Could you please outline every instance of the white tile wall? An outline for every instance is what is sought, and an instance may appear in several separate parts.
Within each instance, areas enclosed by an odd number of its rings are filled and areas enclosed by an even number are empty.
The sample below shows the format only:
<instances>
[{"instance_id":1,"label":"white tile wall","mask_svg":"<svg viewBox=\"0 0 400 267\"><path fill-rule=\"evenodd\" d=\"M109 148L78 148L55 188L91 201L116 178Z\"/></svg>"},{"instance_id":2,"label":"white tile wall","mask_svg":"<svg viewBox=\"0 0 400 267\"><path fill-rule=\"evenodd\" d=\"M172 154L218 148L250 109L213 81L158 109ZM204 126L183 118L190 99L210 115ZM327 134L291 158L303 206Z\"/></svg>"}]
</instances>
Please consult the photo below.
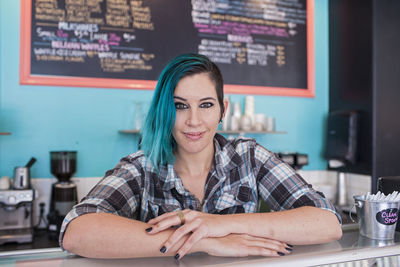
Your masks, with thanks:
<instances>
[{"instance_id":1,"label":"white tile wall","mask_svg":"<svg viewBox=\"0 0 400 267\"><path fill-rule=\"evenodd\" d=\"M371 191L371 176L367 175L353 174L347 174L347 187L348 195L347 193L348 199L348 203L353 203L354 201L352 197L352 196L357 195L366 194L366 193Z\"/></svg>"},{"instance_id":2,"label":"white tile wall","mask_svg":"<svg viewBox=\"0 0 400 267\"><path fill-rule=\"evenodd\" d=\"M34 225L38 223L40 209L39 206L40 203L45 203L45 215L49 214L49 207L51 195L51 190L52 184L58 180L55 178L36 178L31 180L32 187L37 191L36 196L37 196L34 202ZM78 201L80 201L89 191L102 177L88 177L86 178L73 178L71 179L77 186ZM45 227L43 221L39 227Z\"/></svg>"},{"instance_id":3,"label":"white tile wall","mask_svg":"<svg viewBox=\"0 0 400 267\"><path fill-rule=\"evenodd\" d=\"M336 190L337 172L320 170L314 171L305 171L301 170L297 172L309 183L312 184L314 188L324 193L326 197L334 201ZM45 215L49 214L48 213L52 184L56 182L56 178L36 178L31 181L33 188L35 188L38 193L38 198L35 199L34 204L34 225L36 225L39 217L39 204L43 202L45 205ZM347 174L347 183L348 203L353 203L352 195L363 194L370 191L371 177L366 175L351 174ZM72 181L77 184L78 196L78 200L81 200L89 191L102 177L86 177L84 178L71 178ZM43 222L40 227L44 227Z\"/></svg>"}]
</instances>

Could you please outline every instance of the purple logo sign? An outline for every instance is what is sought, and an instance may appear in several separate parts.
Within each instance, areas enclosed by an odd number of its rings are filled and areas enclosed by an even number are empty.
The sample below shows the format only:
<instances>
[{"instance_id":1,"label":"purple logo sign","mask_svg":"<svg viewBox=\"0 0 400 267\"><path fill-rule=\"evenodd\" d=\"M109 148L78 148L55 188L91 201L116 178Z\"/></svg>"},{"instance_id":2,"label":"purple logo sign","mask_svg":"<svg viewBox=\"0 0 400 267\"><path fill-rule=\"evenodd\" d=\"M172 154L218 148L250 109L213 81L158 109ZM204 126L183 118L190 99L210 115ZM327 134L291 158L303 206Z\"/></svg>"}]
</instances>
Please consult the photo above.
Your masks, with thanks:
<instances>
[{"instance_id":1,"label":"purple logo sign","mask_svg":"<svg viewBox=\"0 0 400 267\"><path fill-rule=\"evenodd\" d=\"M391 209L387 209L379 211L376 215L376 220L380 223L386 225L392 225L396 223L398 219L398 209L394 208L389 208Z\"/></svg>"}]
</instances>

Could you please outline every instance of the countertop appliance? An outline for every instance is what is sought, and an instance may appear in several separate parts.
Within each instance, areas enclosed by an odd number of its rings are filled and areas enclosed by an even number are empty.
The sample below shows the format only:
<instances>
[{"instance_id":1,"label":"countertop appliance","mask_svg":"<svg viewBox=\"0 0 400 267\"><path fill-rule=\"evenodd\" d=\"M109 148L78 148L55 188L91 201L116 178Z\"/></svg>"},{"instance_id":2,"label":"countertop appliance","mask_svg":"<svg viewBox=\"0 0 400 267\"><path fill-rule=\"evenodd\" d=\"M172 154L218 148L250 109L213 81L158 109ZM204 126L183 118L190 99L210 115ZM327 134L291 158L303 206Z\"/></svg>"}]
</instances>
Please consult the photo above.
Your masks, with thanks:
<instances>
[{"instance_id":1,"label":"countertop appliance","mask_svg":"<svg viewBox=\"0 0 400 267\"><path fill-rule=\"evenodd\" d=\"M278 156L286 163L296 170L297 170L301 169L304 165L308 165L308 158L307 154L303 154L295 152L291 153L285 152L286 153L280 152L282 153L278 153Z\"/></svg>"},{"instance_id":2,"label":"countertop appliance","mask_svg":"<svg viewBox=\"0 0 400 267\"><path fill-rule=\"evenodd\" d=\"M13 188L16 189L27 189L31 188L30 181L30 169L32 165L36 162L36 160L33 156L28 163L25 166L21 167L15 167L14 171Z\"/></svg>"},{"instance_id":3,"label":"countertop appliance","mask_svg":"<svg viewBox=\"0 0 400 267\"><path fill-rule=\"evenodd\" d=\"M11 242L24 243L32 242L33 238L33 209L34 191L33 189L15 190L0 190L0 245Z\"/></svg>"},{"instance_id":4,"label":"countertop appliance","mask_svg":"<svg viewBox=\"0 0 400 267\"><path fill-rule=\"evenodd\" d=\"M77 202L77 189L76 184L70 181L70 179L76 171L77 151L52 151L50 154L51 173L59 180L52 185L50 208L50 211L48 215L48 229L50 236L57 240L63 219Z\"/></svg>"}]
</instances>

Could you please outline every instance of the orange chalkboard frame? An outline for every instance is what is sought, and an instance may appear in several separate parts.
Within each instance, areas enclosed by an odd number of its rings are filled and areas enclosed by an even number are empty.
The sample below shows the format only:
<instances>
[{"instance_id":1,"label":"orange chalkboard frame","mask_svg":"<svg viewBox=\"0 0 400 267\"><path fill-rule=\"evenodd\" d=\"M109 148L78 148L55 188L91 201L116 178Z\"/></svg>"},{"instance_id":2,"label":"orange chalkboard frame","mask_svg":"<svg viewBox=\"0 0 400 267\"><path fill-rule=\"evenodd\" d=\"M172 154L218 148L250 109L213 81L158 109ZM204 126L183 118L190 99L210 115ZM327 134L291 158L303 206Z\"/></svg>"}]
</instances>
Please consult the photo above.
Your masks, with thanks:
<instances>
[{"instance_id":1,"label":"orange chalkboard frame","mask_svg":"<svg viewBox=\"0 0 400 267\"><path fill-rule=\"evenodd\" d=\"M89 78L83 77L61 76L31 75L31 18L32 1L21 0L20 35L20 84L27 85L67 86L82 87L116 88L123 89L131 89L154 90L157 81L145 80L136 80L105 78ZM314 0L307 0L307 82L308 88L292 88L276 87L260 86L236 85L224 84L224 93L243 94L272 95L282 96L315 97L315 79L314 34Z\"/></svg>"}]
</instances>

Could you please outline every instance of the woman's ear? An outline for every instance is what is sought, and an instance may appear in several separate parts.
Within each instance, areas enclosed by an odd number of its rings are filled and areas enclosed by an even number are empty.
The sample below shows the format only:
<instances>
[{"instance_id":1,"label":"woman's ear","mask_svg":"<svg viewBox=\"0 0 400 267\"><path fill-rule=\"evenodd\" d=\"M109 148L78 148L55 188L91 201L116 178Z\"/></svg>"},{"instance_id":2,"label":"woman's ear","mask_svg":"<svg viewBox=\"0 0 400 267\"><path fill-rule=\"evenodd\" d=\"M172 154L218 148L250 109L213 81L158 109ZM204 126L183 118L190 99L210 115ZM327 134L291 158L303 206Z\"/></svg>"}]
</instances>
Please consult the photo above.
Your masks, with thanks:
<instances>
[{"instance_id":1,"label":"woman's ear","mask_svg":"<svg viewBox=\"0 0 400 267\"><path fill-rule=\"evenodd\" d=\"M224 117L225 119L226 112L228 108L229 104L229 102L227 98L224 98L223 105L224 103L224 109L221 119L221 121Z\"/></svg>"}]
</instances>

